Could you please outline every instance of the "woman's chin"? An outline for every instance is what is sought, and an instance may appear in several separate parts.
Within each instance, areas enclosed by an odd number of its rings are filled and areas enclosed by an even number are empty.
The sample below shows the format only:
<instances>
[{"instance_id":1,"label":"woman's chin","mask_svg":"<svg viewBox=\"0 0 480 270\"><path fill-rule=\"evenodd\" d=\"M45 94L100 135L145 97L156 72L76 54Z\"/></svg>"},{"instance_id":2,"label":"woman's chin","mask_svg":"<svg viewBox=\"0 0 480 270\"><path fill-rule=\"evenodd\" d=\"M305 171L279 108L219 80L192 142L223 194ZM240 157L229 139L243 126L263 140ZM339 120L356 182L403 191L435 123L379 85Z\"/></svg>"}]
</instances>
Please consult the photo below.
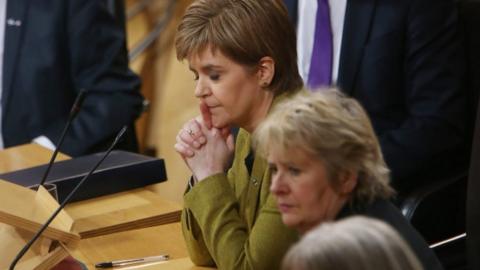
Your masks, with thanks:
<instances>
[{"instance_id":1,"label":"woman's chin","mask_svg":"<svg viewBox=\"0 0 480 270\"><path fill-rule=\"evenodd\" d=\"M221 119L217 119L213 118L212 120L212 124L214 128L220 129L231 126L231 124L227 121Z\"/></svg>"},{"instance_id":2,"label":"woman's chin","mask_svg":"<svg viewBox=\"0 0 480 270\"><path fill-rule=\"evenodd\" d=\"M299 221L295 218L288 215L282 215L282 222L288 227L296 230L299 225Z\"/></svg>"}]
</instances>

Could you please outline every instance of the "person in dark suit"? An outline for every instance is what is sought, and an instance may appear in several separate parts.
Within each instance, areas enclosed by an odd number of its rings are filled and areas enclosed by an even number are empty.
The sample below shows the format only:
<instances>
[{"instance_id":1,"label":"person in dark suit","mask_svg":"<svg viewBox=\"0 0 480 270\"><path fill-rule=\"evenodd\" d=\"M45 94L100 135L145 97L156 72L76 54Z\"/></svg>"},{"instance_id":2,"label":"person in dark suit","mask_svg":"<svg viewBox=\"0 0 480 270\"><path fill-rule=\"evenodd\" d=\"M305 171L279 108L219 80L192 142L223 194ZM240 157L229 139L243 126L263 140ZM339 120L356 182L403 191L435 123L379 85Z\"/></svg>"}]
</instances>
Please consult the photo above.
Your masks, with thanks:
<instances>
[{"instance_id":1,"label":"person in dark suit","mask_svg":"<svg viewBox=\"0 0 480 270\"><path fill-rule=\"evenodd\" d=\"M382 156L379 143L366 112L355 99L347 97L337 89L320 89L315 93L304 92L278 105L260 125L254 135L257 151L266 156L271 172L271 180L270 191L274 196L283 221L288 227L294 228L303 234L326 221L332 221L355 215L362 215L382 220L390 225L403 237L420 261L425 269L443 269L438 259L420 235L389 200L395 194L389 183L389 171Z\"/></svg>"},{"instance_id":2,"label":"person in dark suit","mask_svg":"<svg viewBox=\"0 0 480 270\"><path fill-rule=\"evenodd\" d=\"M376 133L379 137L385 159L392 171L393 185L399 192L407 191L425 181L434 180L449 174L464 164L467 157L465 144L466 134L466 96L461 84L464 67L460 36L458 32L456 8L452 0L417 0L399 1L387 0L383 1L367 0L330 0L327 7L331 23L332 61L331 80L328 84L338 85L342 91L355 98L363 105L371 119ZM287 5L294 8L290 10L293 20L297 22L299 62L299 68L305 82L315 75L311 68L312 56L315 52L316 13L318 4L322 1L284 0Z\"/></svg>"},{"instance_id":3,"label":"person in dark suit","mask_svg":"<svg viewBox=\"0 0 480 270\"><path fill-rule=\"evenodd\" d=\"M105 0L75 0L71 1L57 0L8 0L4 8L5 26L3 48L1 106L1 132L4 148L39 140L48 145L56 143L65 124L71 107L79 91L84 88L87 92L86 98L67 135L61 151L73 156L77 156L102 150L110 143L110 139L125 125L131 125L141 112L143 99L139 92L140 80L128 67L125 33L122 28L108 11ZM137 146L134 131L130 131L130 138L125 141L122 148L135 151Z\"/></svg>"}]
</instances>

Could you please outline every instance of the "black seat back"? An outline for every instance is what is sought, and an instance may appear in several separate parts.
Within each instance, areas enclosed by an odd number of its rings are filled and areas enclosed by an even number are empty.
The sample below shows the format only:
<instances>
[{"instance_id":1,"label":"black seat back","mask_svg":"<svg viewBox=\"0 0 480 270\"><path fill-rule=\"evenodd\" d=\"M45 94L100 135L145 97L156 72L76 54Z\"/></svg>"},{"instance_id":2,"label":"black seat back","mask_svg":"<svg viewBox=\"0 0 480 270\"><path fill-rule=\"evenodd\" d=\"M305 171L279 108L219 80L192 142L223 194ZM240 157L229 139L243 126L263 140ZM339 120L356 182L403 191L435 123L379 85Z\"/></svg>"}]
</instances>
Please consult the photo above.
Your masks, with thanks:
<instances>
[{"instance_id":1,"label":"black seat back","mask_svg":"<svg viewBox=\"0 0 480 270\"><path fill-rule=\"evenodd\" d=\"M467 191L467 236L468 260L470 269L480 269L480 113L478 104L480 91L480 0L462 0L459 4L460 17L462 20L465 36L467 67L467 79L466 84L471 100L471 108L476 111L475 130L473 137L473 143Z\"/></svg>"}]
</instances>

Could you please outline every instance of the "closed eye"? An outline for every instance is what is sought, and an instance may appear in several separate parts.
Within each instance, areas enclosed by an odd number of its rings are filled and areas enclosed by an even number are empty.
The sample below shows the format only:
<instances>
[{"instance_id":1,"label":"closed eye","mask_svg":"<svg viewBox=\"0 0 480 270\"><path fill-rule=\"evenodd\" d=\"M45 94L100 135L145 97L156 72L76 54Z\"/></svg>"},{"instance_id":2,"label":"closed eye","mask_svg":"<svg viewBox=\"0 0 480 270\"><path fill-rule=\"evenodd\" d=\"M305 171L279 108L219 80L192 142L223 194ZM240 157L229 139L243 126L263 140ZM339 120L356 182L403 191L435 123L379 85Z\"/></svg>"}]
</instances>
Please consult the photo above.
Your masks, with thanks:
<instances>
[{"instance_id":1,"label":"closed eye","mask_svg":"<svg viewBox=\"0 0 480 270\"><path fill-rule=\"evenodd\" d=\"M212 81L216 81L220 79L220 74L210 74L209 76Z\"/></svg>"},{"instance_id":2,"label":"closed eye","mask_svg":"<svg viewBox=\"0 0 480 270\"><path fill-rule=\"evenodd\" d=\"M288 166L288 171L291 175L296 176L300 175L301 174L301 170L298 168L292 166Z\"/></svg>"},{"instance_id":3,"label":"closed eye","mask_svg":"<svg viewBox=\"0 0 480 270\"><path fill-rule=\"evenodd\" d=\"M270 164L268 165L271 172L271 176L272 175L276 174L278 170L276 165L272 163L268 163Z\"/></svg>"}]
</instances>

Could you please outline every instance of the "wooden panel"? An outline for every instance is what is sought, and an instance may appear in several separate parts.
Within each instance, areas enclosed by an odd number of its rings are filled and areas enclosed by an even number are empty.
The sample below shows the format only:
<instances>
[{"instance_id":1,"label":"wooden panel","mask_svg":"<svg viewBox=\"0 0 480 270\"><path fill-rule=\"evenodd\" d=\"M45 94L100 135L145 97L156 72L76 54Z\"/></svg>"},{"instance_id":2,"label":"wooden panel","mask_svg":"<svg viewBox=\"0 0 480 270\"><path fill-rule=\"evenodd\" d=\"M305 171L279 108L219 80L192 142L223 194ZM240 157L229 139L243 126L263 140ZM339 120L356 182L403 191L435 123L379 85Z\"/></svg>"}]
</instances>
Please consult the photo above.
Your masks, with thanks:
<instances>
[{"instance_id":1,"label":"wooden panel","mask_svg":"<svg viewBox=\"0 0 480 270\"><path fill-rule=\"evenodd\" d=\"M1 237L0 246L0 270L7 270L19 251L24 247L28 240L32 238L33 234L18 231L11 227L0 223L0 233ZM16 265L15 269L20 270L46 270L50 269L63 259L68 256L68 252L63 246L59 246L49 253L40 252L34 245L22 258Z\"/></svg>"},{"instance_id":2,"label":"wooden panel","mask_svg":"<svg viewBox=\"0 0 480 270\"><path fill-rule=\"evenodd\" d=\"M158 149L157 156L163 158L168 161L166 165L169 177L169 181L160 184L154 185L154 190L164 198L181 203L183 202L183 195L190 172L182 159L174 150L175 138L178 132L184 123L199 114L198 101L194 95L194 90L195 84L194 77L188 67L187 61L179 62L176 58L175 48L173 46L173 38L175 34L176 28L186 8L191 2L191 0L178 0L175 13L175 17L170 26L166 31L162 46L158 45L156 49L162 53L161 57L156 59L155 72L155 91L156 95L153 104L155 104L151 112L152 118L150 131L147 143L153 145Z\"/></svg>"},{"instance_id":3,"label":"wooden panel","mask_svg":"<svg viewBox=\"0 0 480 270\"><path fill-rule=\"evenodd\" d=\"M0 181L0 197L2 201L0 204L0 222L19 228L32 232L37 232L59 206L47 191L41 187L38 192L1 180ZM64 242L74 242L80 239L79 235L70 232L73 222L71 218L66 213L62 211L44 232L43 235L52 239L60 240Z\"/></svg>"},{"instance_id":4,"label":"wooden panel","mask_svg":"<svg viewBox=\"0 0 480 270\"><path fill-rule=\"evenodd\" d=\"M88 238L123 231L148 227L180 221L181 206L176 203L165 200L156 194L146 189L137 189L129 191L91 199L70 204L65 209L75 221L75 231L79 233L82 238Z\"/></svg>"},{"instance_id":5,"label":"wooden panel","mask_svg":"<svg viewBox=\"0 0 480 270\"><path fill-rule=\"evenodd\" d=\"M142 42L153 29L154 25L154 19L157 17L153 17L148 13L148 9L145 9L128 20L126 26L128 49L131 50ZM134 60L129 63L131 69L141 76L142 82L141 92L147 100L151 101L153 93L152 90L153 88L151 82L152 59L156 57L153 50L147 49ZM140 152L144 152L146 135L149 128L148 122L149 115L148 111L140 116L136 121L135 125L139 146ZM127 1L126 9L130 8L135 4L142 1Z\"/></svg>"}]
</instances>

